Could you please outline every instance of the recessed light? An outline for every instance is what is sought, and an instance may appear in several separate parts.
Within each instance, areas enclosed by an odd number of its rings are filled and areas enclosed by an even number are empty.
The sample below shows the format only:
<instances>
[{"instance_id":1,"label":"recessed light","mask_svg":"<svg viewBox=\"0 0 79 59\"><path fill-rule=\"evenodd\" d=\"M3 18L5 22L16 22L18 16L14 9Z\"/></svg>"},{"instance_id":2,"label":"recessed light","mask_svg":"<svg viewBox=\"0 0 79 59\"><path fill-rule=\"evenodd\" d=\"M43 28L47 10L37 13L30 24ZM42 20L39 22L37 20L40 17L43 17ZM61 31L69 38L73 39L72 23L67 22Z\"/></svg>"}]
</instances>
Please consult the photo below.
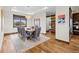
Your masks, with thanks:
<instances>
[{"instance_id":1,"label":"recessed light","mask_svg":"<svg viewBox=\"0 0 79 59\"><path fill-rule=\"evenodd\" d=\"M44 7L43 9L48 9L48 7Z\"/></svg>"}]
</instances>

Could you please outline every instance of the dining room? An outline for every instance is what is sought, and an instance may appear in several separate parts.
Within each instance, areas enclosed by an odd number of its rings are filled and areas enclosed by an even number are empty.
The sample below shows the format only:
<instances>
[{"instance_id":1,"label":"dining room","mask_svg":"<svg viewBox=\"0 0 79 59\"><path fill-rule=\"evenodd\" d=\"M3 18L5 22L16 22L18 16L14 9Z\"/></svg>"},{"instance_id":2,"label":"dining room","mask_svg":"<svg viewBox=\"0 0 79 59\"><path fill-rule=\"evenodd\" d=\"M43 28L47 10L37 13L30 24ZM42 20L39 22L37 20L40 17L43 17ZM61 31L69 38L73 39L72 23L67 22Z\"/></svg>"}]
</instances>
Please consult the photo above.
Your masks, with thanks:
<instances>
[{"instance_id":1,"label":"dining room","mask_svg":"<svg viewBox=\"0 0 79 59\"><path fill-rule=\"evenodd\" d=\"M4 18L4 33L5 37L3 38L5 38L3 44L4 48L3 46L3 52L24 52L24 51L34 47L50 39L48 38L50 37L45 36L46 30L46 11L47 7L45 6L35 7L37 6L31 7L33 6L28 7L27 5L27 7L21 6L23 7L18 6L20 7L16 6L11 6L13 7L8 6L4 7L6 6L2 7L4 15L3 14Z\"/></svg>"}]
</instances>

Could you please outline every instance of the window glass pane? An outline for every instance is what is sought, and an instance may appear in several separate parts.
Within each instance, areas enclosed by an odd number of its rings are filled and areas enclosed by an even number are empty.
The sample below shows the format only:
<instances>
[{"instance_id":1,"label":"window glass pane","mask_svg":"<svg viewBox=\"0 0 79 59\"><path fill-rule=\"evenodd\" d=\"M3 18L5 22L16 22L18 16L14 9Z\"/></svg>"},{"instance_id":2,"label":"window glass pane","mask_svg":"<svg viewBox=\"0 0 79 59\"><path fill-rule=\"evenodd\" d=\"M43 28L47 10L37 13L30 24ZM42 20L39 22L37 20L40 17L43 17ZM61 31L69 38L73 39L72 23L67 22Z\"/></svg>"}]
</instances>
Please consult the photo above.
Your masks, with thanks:
<instances>
[{"instance_id":1,"label":"window glass pane","mask_svg":"<svg viewBox=\"0 0 79 59\"><path fill-rule=\"evenodd\" d=\"M26 26L26 18L21 18L21 24L22 26Z\"/></svg>"},{"instance_id":2,"label":"window glass pane","mask_svg":"<svg viewBox=\"0 0 79 59\"><path fill-rule=\"evenodd\" d=\"M23 16L13 15L13 21L14 19L13 23L13 27L24 26L26 26L26 18Z\"/></svg>"}]
</instances>

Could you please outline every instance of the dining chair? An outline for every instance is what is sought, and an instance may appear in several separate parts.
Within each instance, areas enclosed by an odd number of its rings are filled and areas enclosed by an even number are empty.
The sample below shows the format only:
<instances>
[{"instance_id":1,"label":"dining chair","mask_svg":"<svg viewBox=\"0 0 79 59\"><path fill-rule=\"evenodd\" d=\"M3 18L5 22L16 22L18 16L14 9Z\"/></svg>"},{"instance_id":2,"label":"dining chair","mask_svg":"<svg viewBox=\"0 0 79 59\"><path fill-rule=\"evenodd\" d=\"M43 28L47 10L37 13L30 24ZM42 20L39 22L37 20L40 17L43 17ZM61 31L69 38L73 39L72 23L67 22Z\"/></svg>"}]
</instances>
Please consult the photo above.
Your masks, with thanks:
<instances>
[{"instance_id":1,"label":"dining chair","mask_svg":"<svg viewBox=\"0 0 79 59\"><path fill-rule=\"evenodd\" d=\"M21 28L19 27L17 27L18 32L20 35L21 31Z\"/></svg>"},{"instance_id":2,"label":"dining chair","mask_svg":"<svg viewBox=\"0 0 79 59\"><path fill-rule=\"evenodd\" d=\"M28 39L30 36L28 33L27 34L24 27L18 27L18 32L21 36L23 39Z\"/></svg>"},{"instance_id":3,"label":"dining chair","mask_svg":"<svg viewBox=\"0 0 79 59\"><path fill-rule=\"evenodd\" d=\"M38 32L37 36L39 37L40 35L41 27L38 28Z\"/></svg>"},{"instance_id":4,"label":"dining chair","mask_svg":"<svg viewBox=\"0 0 79 59\"><path fill-rule=\"evenodd\" d=\"M38 40L40 40L40 34L41 28L40 27L36 27L35 30L32 35L32 39L33 41Z\"/></svg>"}]
</instances>

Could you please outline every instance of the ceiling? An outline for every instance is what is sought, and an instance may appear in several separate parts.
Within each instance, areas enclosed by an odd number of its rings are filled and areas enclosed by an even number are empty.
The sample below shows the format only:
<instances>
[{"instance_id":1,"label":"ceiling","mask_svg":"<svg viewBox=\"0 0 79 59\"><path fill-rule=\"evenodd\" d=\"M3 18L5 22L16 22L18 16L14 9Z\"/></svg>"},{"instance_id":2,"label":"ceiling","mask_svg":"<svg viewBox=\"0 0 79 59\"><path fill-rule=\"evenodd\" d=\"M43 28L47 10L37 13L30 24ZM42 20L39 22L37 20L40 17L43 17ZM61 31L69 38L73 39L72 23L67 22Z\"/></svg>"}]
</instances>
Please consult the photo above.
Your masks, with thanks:
<instances>
[{"instance_id":1,"label":"ceiling","mask_svg":"<svg viewBox=\"0 0 79 59\"><path fill-rule=\"evenodd\" d=\"M2 7L6 9L4 10L10 10L14 12L17 12L23 14L30 14L31 15L44 10L45 12L46 10L46 16L55 15L56 11L56 6L6 6ZM79 12L79 6L71 6L72 12L74 13Z\"/></svg>"},{"instance_id":2,"label":"ceiling","mask_svg":"<svg viewBox=\"0 0 79 59\"><path fill-rule=\"evenodd\" d=\"M46 15L49 16L50 15L54 15L56 11L56 7L54 6L7 6L3 8L10 9L12 11L21 13L28 14L33 14L38 12L44 10L46 11Z\"/></svg>"},{"instance_id":3,"label":"ceiling","mask_svg":"<svg viewBox=\"0 0 79 59\"><path fill-rule=\"evenodd\" d=\"M79 6L71 6L72 11L73 13L77 13L78 12L79 14Z\"/></svg>"},{"instance_id":4,"label":"ceiling","mask_svg":"<svg viewBox=\"0 0 79 59\"><path fill-rule=\"evenodd\" d=\"M48 9L46 11L46 15L48 16L52 15L55 15L56 11L56 6L48 6Z\"/></svg>"}]
</instances>

